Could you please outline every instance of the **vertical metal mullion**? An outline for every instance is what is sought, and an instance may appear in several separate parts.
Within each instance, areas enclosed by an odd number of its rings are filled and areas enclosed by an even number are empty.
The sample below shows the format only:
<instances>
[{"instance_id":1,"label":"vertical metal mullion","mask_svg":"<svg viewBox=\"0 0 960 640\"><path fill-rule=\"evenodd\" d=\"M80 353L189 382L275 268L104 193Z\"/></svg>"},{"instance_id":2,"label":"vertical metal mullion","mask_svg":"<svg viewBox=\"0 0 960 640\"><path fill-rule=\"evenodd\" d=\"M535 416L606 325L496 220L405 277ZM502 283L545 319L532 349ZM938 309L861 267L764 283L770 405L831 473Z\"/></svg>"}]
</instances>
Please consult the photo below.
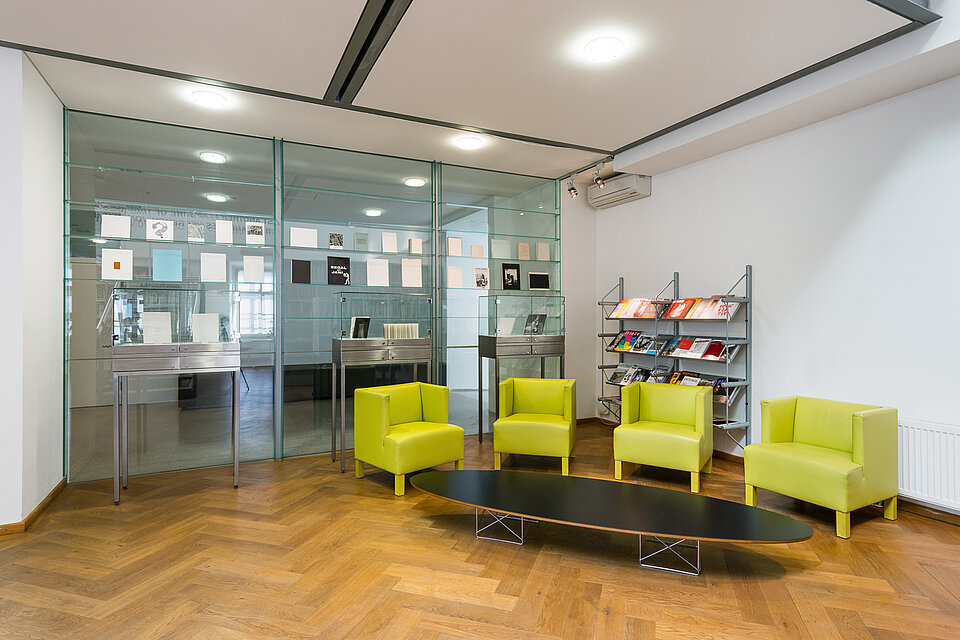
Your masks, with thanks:
<instances>
[{"instance_id":1,"label":"vertical metal mullion","mask_svg":"<svg viewBox=\"0 0 960 640\"><path fill-rule=\"evenodd\" d=\"M275 225L274 242L274 280L273 284L274 296L274 410L275 460L283 459L283 355L282 351L283 323L282 311L283 281L283 257L282 253L283 223L283 139L273 138L274 180L274 221Z\"/></svg>"},{"instance_id":2,"label":"vertical metal mullion","mask_svg":"<svg viewBox=\"0 0 960 640\"><path fill-rule=\"evenodd\" d=\"M63 261L63 277L62 320L64 324L63 353L63 401L62 434L63 446L62 465L63 477L69 479L69 440L70 418L70 395L69 356L70 350L69 336L70 332L67 326L67 316L69 296L68 277L70 254L69 219L70 184L69 179L69 112L64 106L63 113L63 209L62 214L63 248L64 252Z\"/></svg>"},{"instance_id":3,"label":"vertical metal mullion","mask_svg":"<svg viewBox=\"0 0 960 640\"><path fill-rule=\"evenodd\" d=\"M746 362L745 366L746 386L744 390L746 394L745 399L745 419L747 423L745 438L745 444L749 446L753 427L752 412L752 388L753 384L752 369L752 305L753 301L752 284L752 265L747 264L746 269L746 305L745 314Z\"/></svg>"},{"instance_id":4,"label":"vertical metal mullion","mask_svg":"<svg viewBox=\"0 0 960 640\"><path fill-rule=\"evenodd\" d=\"M438 162L431 162L431 224L433 276L432 288L433 308L431 323L433 359L431 377L438 384L443 385L447 384L446 376L441 374L443 358L446 347L446 333L444 329L443 316L444 298L441 261L442 254L440 245L441 235L441 208L440 201L442 194L440 183L442 176L442 165Z\"/></svg>"}]
</instances>

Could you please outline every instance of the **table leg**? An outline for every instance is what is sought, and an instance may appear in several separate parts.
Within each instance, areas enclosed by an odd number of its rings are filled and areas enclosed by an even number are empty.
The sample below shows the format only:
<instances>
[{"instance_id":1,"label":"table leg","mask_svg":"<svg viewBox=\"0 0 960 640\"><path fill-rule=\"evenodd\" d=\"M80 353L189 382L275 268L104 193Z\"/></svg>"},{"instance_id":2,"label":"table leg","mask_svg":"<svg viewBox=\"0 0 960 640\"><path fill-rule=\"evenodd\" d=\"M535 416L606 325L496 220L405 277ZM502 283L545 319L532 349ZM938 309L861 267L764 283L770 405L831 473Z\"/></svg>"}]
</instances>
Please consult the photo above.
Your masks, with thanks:
<instances>
[{"instance_id":1,"label":"table leg","mask_svg":"<svg viewBox=\"0 0 960 640\"><path fill-rule=\"evenodd\" d=\"M120 497L120 428L119 405L120 400L119 385L119 376L113 374L113 412L114 464L113 468L114 474L114 504L118 506Z\"/></svg>"},{"instance_id":2,"label":"table leg","mask_svg":"<svg viewBox=\"0 0 960 640\"><path fill-rule=\"evenodd\" d=\"M120 380L121 398L121 456L122 488L127 490L128 484L128 406L129 408L128 396L129 376L122 376Z\"/></svg>"},{"instance_id":3,"label":"table leg","mask_svg":"<svg viewBox=\"0 0 960 640\"><path fill-rule=\"evenodd\" d=\"M337 387L336 383L337 377L337 367L335 363L331 363L331 370L331 452L332 461L336 461L337 441L336 431L337 421L336 415L337 397Z\"/></svg>"},{"instance_id":4,"label":"table leg","mask_svg":"<svg viewBox=\"0 0 960 640\"><path fill-rule=\"evenodd\" d=\"M345 473L345 415L346 395L345 372L345 366L341 362L340 375L340 388L341 392L340 403L340 437L341 473Z\"/></svg>"},{"instance_id":5,"label":"table leg","mask_svg":"<svg viewBox=\"0 0 960 640\"><path fill-rule=\"evenodd\" d=\"M238 371L233 371L233 392L232 415L232 436L233 458L233 478L234 488L238 488L239 484L239 441L240 437L239 424L239 388Z\"/></svg>"}]
</instances>

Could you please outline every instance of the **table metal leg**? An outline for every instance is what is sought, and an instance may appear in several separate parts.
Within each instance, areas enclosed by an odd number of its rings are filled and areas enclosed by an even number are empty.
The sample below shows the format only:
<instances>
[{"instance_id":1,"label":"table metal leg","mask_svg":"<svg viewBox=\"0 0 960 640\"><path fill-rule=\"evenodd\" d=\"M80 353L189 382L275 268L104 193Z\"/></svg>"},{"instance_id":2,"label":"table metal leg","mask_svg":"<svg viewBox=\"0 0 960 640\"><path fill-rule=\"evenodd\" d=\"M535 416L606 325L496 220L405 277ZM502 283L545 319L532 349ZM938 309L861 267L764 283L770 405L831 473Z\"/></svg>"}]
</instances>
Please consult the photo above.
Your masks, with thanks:
<instances>
[{"instance_id":1,"label":"table metal leg","mask_svg":"<svg viewBox=\"0 0 960 640\"><path fill-rule=\"evenodd\" d=\"M118 506L120 495L120 428L119 405L120 400L119 385L119 376L113 374L113 412L114 462L114 504Z\"/></svg>"},{"instance_id":2,"label":"table metal leg","mask_svg":"<svg viewBox=\"0 0 960 640\"><path fill-rule=\"evenodd\" d=\"M482 389L483 385L482 372L482 367L483 357L478 355L478 442L483 443L483 427L484 423L483 410L483 396Z\"/></svg>"},{"instance_id":3,"label":"table metal leg","mask_svg":"<svg viewBox=\"0 0 960 640\"><path fill-rule=\"evenodd\" d=\"M700 545L699 540L689 541L682 539L676 539L672 542L667 542L657 536L645 536L640 534L640 541L639 560L642 567L655 569L688 575L699 575L701 570ZM653 558L668 551L672 554L667 556L677 559L682 563L674 567L649 561ZM678 552L679 548L686 548L693 549L695 553L692 561ZM655 544L655 550L644 555L643 548L645 538Z\"/></svg>"},{"instance_id":4,"label":"table metal leg","mask_svg":"<svg viewBox=\"0 0 960 640\"><path fill-rule=\"evenodd\" d=\"M341 393L340 402L340 437L341 473L345 473L345 415L346 395L345 372L345 366L341 363L340 374L340 389Z\"/></svg>"},{"instance_id":5,"label":"table metal leg","mask_svg":"<svg viewBox=\"0 0 960 640\"><path fill-rule=\"evenodd\" d=\"M239 442L240 438L239 421L239 399L240 399L238 374L240 370L233 372L232 376L233 382L232 424L233 471L233 478L234 488L238 488L239 484Z\"/></svg>"},{"instance_id":6,"label":"table metal leg","mask_svg":"<svg viewBox=\"0 0 960 640\"><path fill-rule=\"evenodd\" d=\"M123 376L120 378L121 400L121 463L122 485L123 489L127 489L128 485L128 411L129 404L128 399L129 376Z\"/></svg>"},{"instance_id":7,"label":"table metal leg","mask_svg":"<svg viewBox=\"0 0 960 640\"><path fill-rule=\"evenodd\" d=\"M337 421L336 411L337 407L337 367L335 363L331 365L331 454L332 461L336 461L337 457L337 437L336 433Z\"/></svg>"}]
</instances>

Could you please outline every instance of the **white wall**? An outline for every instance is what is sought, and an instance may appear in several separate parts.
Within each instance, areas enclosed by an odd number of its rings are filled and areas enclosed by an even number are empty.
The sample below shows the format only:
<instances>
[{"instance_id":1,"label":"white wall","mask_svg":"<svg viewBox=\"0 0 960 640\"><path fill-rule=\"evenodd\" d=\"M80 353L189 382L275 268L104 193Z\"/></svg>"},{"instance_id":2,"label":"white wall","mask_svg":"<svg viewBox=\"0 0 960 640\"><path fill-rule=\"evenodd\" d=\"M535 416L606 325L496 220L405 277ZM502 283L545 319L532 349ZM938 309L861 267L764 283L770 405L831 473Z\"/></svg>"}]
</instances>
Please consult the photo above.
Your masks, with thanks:
<instances>
[{"instance_id":1,"label":"white wall","mask_svg":"<svg viewBox=\"0 0 960 640\"><path fill-rule=\"evenodd\" d=\"M22 55L23 87L23 186L22 233L24 306L23 311L23 508L25 517L63 478L63 388L61 371L64 363L63 348L63 106L28 58Z\"/></svg>"},{"instance_id":2,"label":"white wall","mask_svg":"<svg viewBox=\"0 0 960 640\"><path fill-rule=\"evenodd\" d=\"M597 394L596 383L596 347L597 343L596 328L598 317L596 292L597 284L597 212L586 204L585 195L571 200L563 187L561 193L561 293L565 298L565 377L577 379L577 412L579 418L596 417ZM586 188L580 188L581 194L585 194Z\"/></svg>"},{"instance_id":3,"label":"white wall","mask_svg":"<svg viewBox=\"0 0 960 640\"><path fill-rule=\"evenodd\" d=\"M0 314L0 333L6 341L0 367L0 488L0 524L20 522L62 478L63 445L62 350L63 337L62 242L62 105L22 53L0 48L0 167L0 202L7 241L0 255L0 271L4 278L4 313Z\"/></svg>"},{"instance_id":4,"label":"white wall","mask_svg":"<svg viewBox=\"0 0 960 640\"><path fill-rule=\"evenodd\" d=\"M598 213L599 258L597 282L604 283L624 274L628 296L653 295L676 269L681 273L681 295L719 294L748 262L754 266L754 440L759 440L759 399L800 394L898 407L901 417L959 424L955 383L960 344L953 335L960 309L957 285L960 280L960 81L958 77L654 177L652 197Z\"/></svg>"}]
</instances>

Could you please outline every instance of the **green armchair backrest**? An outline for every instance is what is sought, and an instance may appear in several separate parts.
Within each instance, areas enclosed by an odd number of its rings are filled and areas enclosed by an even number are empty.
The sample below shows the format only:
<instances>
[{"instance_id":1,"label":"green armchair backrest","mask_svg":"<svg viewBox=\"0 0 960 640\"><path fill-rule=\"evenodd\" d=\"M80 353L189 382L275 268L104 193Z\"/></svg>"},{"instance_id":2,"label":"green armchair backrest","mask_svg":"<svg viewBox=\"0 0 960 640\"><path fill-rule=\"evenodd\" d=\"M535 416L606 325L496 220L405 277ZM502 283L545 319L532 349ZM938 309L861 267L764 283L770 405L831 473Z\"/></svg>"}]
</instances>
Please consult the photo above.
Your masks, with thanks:
<instances>
[{"instance_id":1,"label":"green armchair backrest","mask_svg":"<svg viewBox=\"0 0 960 640\"><path fill-rule=\"evenodd\" d=\"M622 390L622 401L621 424L629 424L641 421L651 421L696 426L701 432L708 421L705 417L705 409L712 409L712 388L703 386L692 386L642 382L629 385Z\"/></svg>"},{"instance_id":2,"label":"green armchair backrest","mask_svg":"<svg viewBox=\"0 0 960 640\"><path fill-rule=\"evenodd\" d=\"M819 399L806 397L797 397L794 424L793 441L848 452L853 451L853 415L858 412L879 408L875 406Z\"/></svg>"},{"instance_id":3,"label":"green armchair backrest","mask_svg":"<svg viewBox=\"0 0 960 640\"><path fill-rule=\"evenodd\" d=\"M572 390L576 381L563 379L541 379L511 378L500 383L500 415L504 417L519 413L545 414L563 416L567 419L576 420L575 395Z\"/></svg>"}]
</instances>

